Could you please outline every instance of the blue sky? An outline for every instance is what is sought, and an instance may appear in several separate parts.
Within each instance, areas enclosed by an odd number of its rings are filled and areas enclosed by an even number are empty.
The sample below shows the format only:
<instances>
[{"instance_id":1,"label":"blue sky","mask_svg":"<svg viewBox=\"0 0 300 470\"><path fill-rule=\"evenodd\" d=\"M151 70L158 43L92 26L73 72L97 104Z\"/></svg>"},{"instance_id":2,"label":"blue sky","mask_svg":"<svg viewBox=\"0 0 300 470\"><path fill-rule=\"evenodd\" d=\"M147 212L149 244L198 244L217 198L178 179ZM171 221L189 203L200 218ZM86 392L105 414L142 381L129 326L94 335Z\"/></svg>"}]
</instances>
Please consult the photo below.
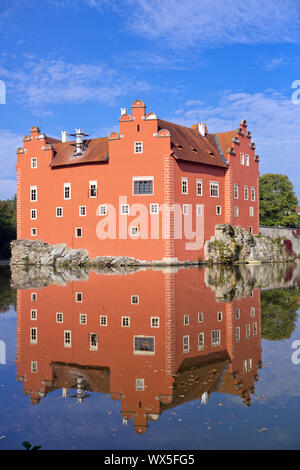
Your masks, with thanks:
<instances>
[{"instance_id":1,"label":"blue sky","mask_svg":"<svg viewBox=\"0 0 300 470\"><path fill-rule=\"evenodd\" d=\"M300 138L300 106L291 99L296 90L291 85L300 78L300 0L263 0L93 0L0 0L0 79L6 84L6 104L0 104L0 199L11 197L15 194L15 176L16 148L23 145L22 139L33 125L38 125L42 131L51 136L59 137L62 130L74 131L78 126L94 137L107 135L117 128L121 107L129 108L135 99L142 99L147 106L147 111L155 112L161 118L189 126L198 121L206 122L210 133L236 129L242 119L246 119L261 160L261 174L272 172L288 174L300 200L300 172L299 168Z\"/></svg>"}]
</instances>

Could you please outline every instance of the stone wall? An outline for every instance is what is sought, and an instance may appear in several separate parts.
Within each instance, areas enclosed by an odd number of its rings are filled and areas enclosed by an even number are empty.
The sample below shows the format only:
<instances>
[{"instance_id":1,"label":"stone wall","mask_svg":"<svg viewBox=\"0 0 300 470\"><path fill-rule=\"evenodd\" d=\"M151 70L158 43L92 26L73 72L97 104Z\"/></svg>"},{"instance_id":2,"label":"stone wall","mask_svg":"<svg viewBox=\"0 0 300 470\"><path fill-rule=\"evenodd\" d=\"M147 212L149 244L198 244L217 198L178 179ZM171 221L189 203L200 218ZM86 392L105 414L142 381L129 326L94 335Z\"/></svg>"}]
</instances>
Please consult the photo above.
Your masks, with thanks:
<instances>
[{"instance_id":1,"label":"stone wall","mask_svg":"<svg viewBox=\"0 0 300 470\"><path fill-rule=\"evenodd\" d=\"M268 236L272 238L278 238L278 237L286 239L291 241L293 250L296 254L298 256L300 256L300 229L287 228L271 227L260 226L260 234Z\"/></svg>"}]
</instances>

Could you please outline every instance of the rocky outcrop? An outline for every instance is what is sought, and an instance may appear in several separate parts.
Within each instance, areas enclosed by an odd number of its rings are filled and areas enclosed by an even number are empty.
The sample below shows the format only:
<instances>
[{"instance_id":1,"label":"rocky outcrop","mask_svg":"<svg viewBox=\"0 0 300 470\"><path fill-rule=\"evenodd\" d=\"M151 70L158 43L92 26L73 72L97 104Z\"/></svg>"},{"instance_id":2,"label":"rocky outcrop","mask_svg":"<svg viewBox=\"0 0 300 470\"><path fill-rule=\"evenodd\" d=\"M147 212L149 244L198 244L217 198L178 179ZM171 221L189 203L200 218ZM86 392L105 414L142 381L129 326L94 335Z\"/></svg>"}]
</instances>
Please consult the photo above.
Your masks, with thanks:
<instances>
[{"instance_id":1,"label":"rocky outcrop","mask_svg":"<svg viewBox=\"0 0 300 470\"><path fill-rule=\"evenodd\" d=\"M230 225L225 224L216 226L215 232L215 236L205 243L205 262L213 264L255 263L284 262L293 261L297 256L290 248L288 249L283 239L279 238L273 239L267 236L261 234L254 236L246 230L240 227L234 227Z\"/></svg>"}]
</instances>

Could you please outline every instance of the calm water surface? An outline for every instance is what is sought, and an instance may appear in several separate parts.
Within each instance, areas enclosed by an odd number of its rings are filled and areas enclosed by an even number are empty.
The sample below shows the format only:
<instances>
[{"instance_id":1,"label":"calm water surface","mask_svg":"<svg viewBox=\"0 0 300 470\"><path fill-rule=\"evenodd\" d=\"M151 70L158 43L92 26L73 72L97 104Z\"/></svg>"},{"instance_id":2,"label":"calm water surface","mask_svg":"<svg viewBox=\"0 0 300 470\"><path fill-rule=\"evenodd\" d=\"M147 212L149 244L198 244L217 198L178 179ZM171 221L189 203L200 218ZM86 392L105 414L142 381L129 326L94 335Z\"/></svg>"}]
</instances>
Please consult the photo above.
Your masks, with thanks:
<instances>
[{"instance_id":1,"label":"calm water surface","mask_svg":"<svg viewBox=\"0 0 300 470\"><path fill-rule=\"evenodd\" d=\"M57 273L49 270L10 273L7 268L0 268L0 449L23 449L22 444L26 440L45 449L245 449L300 449L300 323L299 319L300 267L295 264L287 265L203 269L145 270L130 273L82 271Z\"/></svg>"}]
</instances>

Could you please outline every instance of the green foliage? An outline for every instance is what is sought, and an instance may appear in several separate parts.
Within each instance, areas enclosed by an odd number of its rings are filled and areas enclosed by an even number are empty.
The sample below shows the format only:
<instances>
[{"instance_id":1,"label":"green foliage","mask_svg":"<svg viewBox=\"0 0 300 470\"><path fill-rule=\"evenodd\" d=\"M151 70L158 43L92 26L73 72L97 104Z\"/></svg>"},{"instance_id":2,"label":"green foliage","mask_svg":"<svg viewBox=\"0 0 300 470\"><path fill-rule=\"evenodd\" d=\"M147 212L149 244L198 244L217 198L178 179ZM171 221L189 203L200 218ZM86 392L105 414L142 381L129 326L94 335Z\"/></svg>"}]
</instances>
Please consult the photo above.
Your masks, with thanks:
<instances>
[{"instance_id":1,"label":"green foliage","mask_svg":"<svg viewBox=\"0 0 300 470\"><path fill-rule=\"evenodd\" d=\"M297 311L299 308L298 300L300 296L300 292L299 288L292 288L290 289L278 289L261 292L261 336L265 339L275 341L289 339L295 329L298 316Z\"/></svg>"},{"instance_id":2,"label":"green foliage","mask_svg":"<svg viewBox=\"0 0 300 470\"><path fill-rule=\"evenodd\" d=\"M10 269L6 267L0 267L0 314L5 312L9 310L10 306L12 305L16 308L16 290L11 287L10 284Z\"/></svg>"},{"instance_id":3,"label":"green foliage","mask_svg":"<svg viewBox=\"0 0 300 470\"><path fill-rule=\"evenodd\" d=\"M269 173L260 177L260 225L270 226L293 227L300 227L300 218L296 212L296 208L299 203L292 184L287 175Z\"/></svg>"},{"instance_id":4,"label":"green foliage","mask_svg":"<svg viewBox=\"0 0 300 470\"><path fill-rule=\"evenodd\" d=\"M16 238L16 197L10 200L1 200L0 203L0 259L10 259L10 242Z\"/></svg>"}]
</instances>

